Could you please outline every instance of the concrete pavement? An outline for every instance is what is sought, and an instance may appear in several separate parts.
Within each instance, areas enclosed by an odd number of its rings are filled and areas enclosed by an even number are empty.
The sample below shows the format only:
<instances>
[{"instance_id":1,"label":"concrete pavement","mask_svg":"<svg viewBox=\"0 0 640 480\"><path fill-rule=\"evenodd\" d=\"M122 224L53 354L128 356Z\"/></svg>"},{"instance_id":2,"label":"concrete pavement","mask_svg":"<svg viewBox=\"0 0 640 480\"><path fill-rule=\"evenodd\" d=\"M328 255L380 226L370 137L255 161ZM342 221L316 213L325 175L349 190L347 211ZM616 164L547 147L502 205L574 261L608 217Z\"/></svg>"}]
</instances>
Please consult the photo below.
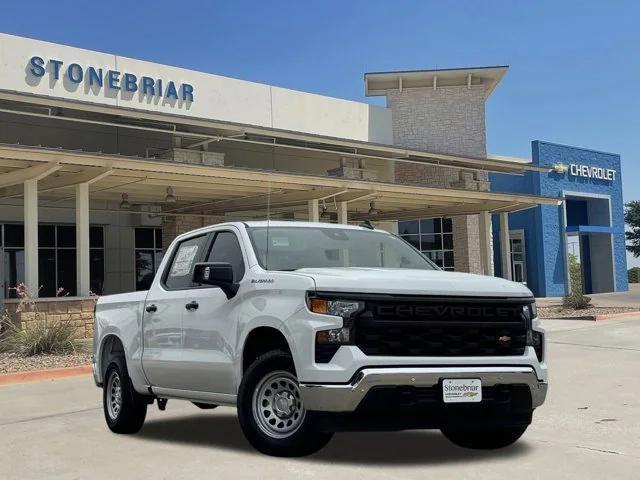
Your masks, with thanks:
<instances>
[{"instance_id":1,"label":"concrete pavement","mask_svg":"<svg viewBox=\"0 0 640 480\"><path fill-rule=\"evenodd\" d=\"M534 423L520 442L506 449L492 452L469 451L451 445L439 432L357 433L337 434L327 448L312 457L291 460L266 457L254 451L243 438L233 409L221 408L211 411L202 411L185 402L170 401L166 413L151 407L145 426L138 435L118 436L109 432L102 417L101 391L94 387L89 376L45 382L0 387L0 479L57 479L224 478L228 479L339 478L465 479L528 478L563 479L637 478L640 467L640 385L637 381L640 364L640 319L599 323L565 320L544 322L549 330L549 361L551 365L551 384L548 402L534 414Z\"/></svg>"}]
</instances>

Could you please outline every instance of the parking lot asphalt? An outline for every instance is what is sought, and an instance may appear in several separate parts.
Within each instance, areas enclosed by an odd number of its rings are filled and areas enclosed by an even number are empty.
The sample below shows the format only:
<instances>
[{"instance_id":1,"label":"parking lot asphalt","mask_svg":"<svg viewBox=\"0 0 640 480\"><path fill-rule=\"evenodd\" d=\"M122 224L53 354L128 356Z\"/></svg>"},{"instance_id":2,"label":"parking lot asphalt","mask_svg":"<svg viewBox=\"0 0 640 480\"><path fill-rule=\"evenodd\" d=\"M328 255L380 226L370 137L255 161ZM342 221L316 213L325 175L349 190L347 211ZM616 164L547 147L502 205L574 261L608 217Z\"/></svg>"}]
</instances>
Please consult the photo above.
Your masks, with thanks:
<instances>
[{"instance_id":1,"label":"parking lot asphalt","mask_svg":"<svg viewBox=\"0 0 640 480\"><path fill-rule=\"evenodd\" d=\"M640 318L599 323L565 320L544 322L549 330L550 389L546 404L535 412L533 424L519 443L499 451L470 451L451 445L438 431L417 431L386 433L338 433L327 448L312 456L300 459L278 459L259 454L246 442L231 408L202 411L187 402L169 401L166 412L150 407L146 424L138 434L130 436L112 435L104 423L101 406L101 391L94 386L90 376L0 387L0 479L180 479L185 478L262 479L305 478L366 479L398 478L479 479L519 478L570 479L639 478L640 464Z\"/></svg>"}]
</instances>

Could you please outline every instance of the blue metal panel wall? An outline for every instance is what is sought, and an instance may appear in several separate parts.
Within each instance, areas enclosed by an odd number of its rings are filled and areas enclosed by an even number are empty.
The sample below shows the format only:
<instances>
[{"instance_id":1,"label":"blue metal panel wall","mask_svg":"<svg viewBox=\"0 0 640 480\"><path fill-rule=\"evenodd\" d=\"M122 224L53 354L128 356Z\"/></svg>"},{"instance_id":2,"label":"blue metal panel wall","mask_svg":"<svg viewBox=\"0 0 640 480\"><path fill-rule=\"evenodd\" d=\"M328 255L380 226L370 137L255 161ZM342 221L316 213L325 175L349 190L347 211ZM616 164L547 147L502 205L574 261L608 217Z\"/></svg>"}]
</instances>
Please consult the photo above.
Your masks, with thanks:
<instances>
[{"instance_id":1,"label":"blue metal panel wall","mask_svg":"<svg viewBox=\"0 0 640 480\"><path fill-rule=\"evenodd\" d=\"M611 199L611 207L614 247L615 287L617 292L628 290L626 267L626 260L623 213L624 209L619 155L539 141L533 141L532 146L532 160L534 164L549 166L559 163L566 165L574 164L592 166L615 170L616 174L615 180L610 181L571 175L568 173L529 173L522 177L497 174L490 174L492 190L517 193L528 193L556 197L562 196L564 192L579 192L585 194L608 195ZM566 274L565 239L563 212L561 207L541 206L524 212L518 212L510 215L510 229L524 229L526 246L528 285L536 296L560 296L565 294ZM497 274L500 273L499 221L494 215L494 260ZM584 222L583 212L573 211L571 220Z\"/></svg>"}]
</instances>

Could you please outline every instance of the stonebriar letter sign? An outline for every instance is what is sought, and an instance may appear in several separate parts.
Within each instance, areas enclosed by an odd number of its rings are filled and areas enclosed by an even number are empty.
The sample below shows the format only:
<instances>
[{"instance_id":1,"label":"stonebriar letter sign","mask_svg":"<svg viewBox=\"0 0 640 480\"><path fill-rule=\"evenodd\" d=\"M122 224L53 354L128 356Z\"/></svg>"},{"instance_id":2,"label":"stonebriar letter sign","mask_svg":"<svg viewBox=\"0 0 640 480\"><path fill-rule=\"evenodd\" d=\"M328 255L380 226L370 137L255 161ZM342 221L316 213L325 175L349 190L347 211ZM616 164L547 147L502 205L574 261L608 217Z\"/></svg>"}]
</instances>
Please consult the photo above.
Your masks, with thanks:
<instances>
[{"instance_id":1,"label":"stonebriar letter sign","mask_svg":"<svg viewBox=\"0 0 640 480\"><path fill-rule=\"evenodd\" d=\"M121 90L128 93L140 92L143 96L160 97L187 102L194 102L194 89L192 85L159 78L152 78L148 76L141 76L131 73L110 69L106 70L92 66L84 67L78 63L72 63L65 65L63 61L51 58L47 62L41 56L34 56L30 58L28 68L32 76L40 78L49 75L54 82L64 77L73 84L84 84L95 89L109 89L113 91Z\"/></svg>"}]
</instances>

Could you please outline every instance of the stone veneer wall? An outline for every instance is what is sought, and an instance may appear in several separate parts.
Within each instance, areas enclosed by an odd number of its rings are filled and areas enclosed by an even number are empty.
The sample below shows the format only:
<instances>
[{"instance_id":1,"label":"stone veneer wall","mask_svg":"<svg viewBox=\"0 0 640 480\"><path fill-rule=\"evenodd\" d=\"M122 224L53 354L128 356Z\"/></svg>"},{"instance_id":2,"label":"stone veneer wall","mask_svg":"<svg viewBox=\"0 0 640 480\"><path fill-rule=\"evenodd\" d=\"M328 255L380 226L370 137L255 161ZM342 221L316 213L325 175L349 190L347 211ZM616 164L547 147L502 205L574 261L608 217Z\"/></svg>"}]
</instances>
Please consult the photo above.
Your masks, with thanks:
<instances>
[{"instance_id":1,"label":"stone veneer wall","mask_svg":"<svg viewBox=\"0 0 640 480\"><path fill-rule=\"evenodd\" d=\"M163 217L162 228L162 236L163 248L166 251L173 240L179 235L195 229L201 228L205 226L217 224L225 221L225 216L211 216L202 217L190 216L171 216Z\"/></svg>"},{"instance_id":2,"label":"stone veneer wall","mask_svg":"<svg viewBox=\"0 0 640 480\"><path fill-rule=\"evenodd\" d=\"M14 312L18 303L6 303L5 307L15 322L23 328L27 328L29 323L41 320L54 323L65 321L71 322L77 329L79 336L83 338L90 338L93 336L94 318L94 308L97 298L91 298L84 299L80 298L75 298L67 299L63 297L52 299L37 299L35 305L35 310L27 307L25 311L18 313Z\"/></svg>"},{"instance_id":3,"label":"stone veneer wall","mask_svg":"<svg viewBox=\"0 0 640 480\"><path fill-rule=\"evenodd\" d=\"M394 145L432 152L481 158L486 157L485 100L484 86L469 87L409 88L387 91L387 105L392 111ZM461 171L453 169L404 163L397 163L395 169L396 182L444 188L458 188L476 190L489 190L488 174L481 172ZM477 215L453 217L454 251L455 270L482 274L479 238L479 221Z\"/></svg>"}]
</instances>

